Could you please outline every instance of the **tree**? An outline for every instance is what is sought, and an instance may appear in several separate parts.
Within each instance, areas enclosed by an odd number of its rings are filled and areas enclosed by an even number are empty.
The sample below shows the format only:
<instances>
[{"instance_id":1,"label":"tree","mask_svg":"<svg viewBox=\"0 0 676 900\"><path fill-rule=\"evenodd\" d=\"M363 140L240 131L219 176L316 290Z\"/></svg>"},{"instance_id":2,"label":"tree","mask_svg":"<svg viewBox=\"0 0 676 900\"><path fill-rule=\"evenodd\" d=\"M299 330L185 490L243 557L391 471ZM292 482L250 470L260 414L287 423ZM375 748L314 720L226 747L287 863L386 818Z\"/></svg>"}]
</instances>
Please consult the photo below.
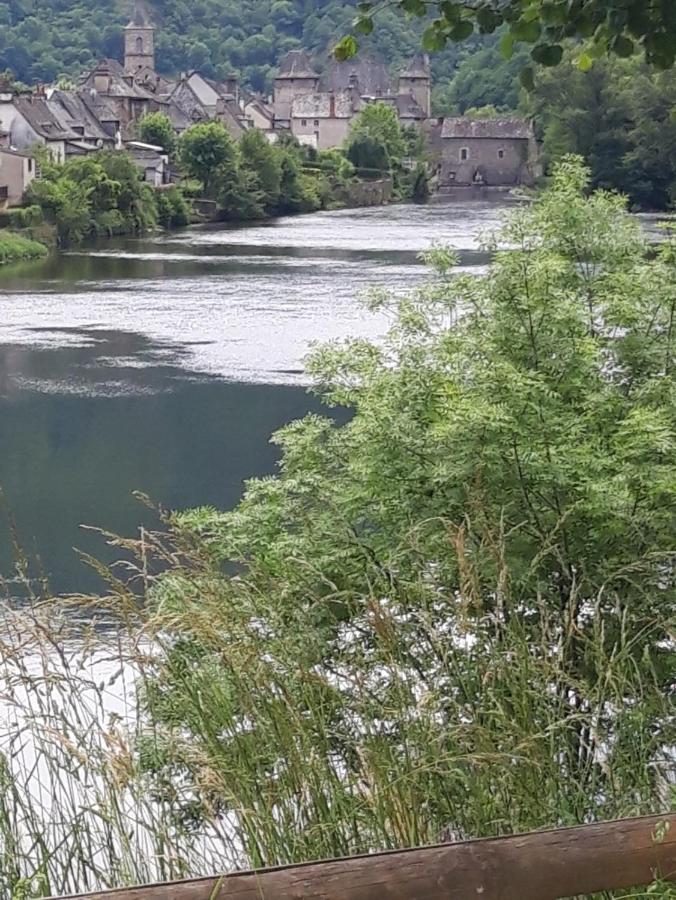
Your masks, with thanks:
<instances>
[{"instance_id":1,"label":"tree","mask_svg":"<svg viewBox=\"0 0 676 900\"><path fill-rule=\"evenodd\" d=\"M187 778L190 816L200 795L207 811L221 810L252 863L271 864L439 840L602 818L654 808L671 769L669 689L674 657L668 634L676 600L673 537L676 515L676 247L670 242L651 249L618 195L589 192L589 174L576 158L565 158L554 173L550 190L513 214L499 235L485 244L493 259L484 277L454 274L454 255L441 247L427 255L436 274L409 296L371 298L394 315L392 329L381 343L360 340L319 348L308 367L327 402L353 411L343 426L312 414L274 437L283 454L278 477L250 481L243 502L231 513L199 509L174 517L176 551L162 557L178 561L155 581L145 606L157 611L150 632L164 636L146 697L163 739L160 751L145 754L155 775Z\"/></svg>"},{"instance_id":2,"label":"tree","mask_svg":"<svg viewBox=\"0 0 676 900\"><path fill-rule=\"evenodd\" d=\"M636 57L625 60L600 60L585 74L575 66L572 54L568 54L556 71L542 73L524 108L535 117L543 139L545 158L551 162L570 152L582 154L590 166L594 185L618 190L628 194L632 202L644 208L667 208L676 197L676 122L672 114L676 98L676 76L673 70L657 73Z\"/></svg>"},{"instance_id":3,"label":"tree","mask_svg":"<svg viewBox=\"0 0 676 900\"><path fill-rule=\"evenodd\" d=\"M138 124L138 131L140 140L160 147L169 155L173 156L176 151L177 147L176 135L172 124L169 118L165 114L158 112L145 114L140 120Z\"/></svg>"},{"instance_id":4,"label":"tree","mask_svg":"<svg viewBox=\"0 0 676 900\"><path fill-rule=\"evenodd\" d=\"M236 149L232 139L226 128L219 121L193 125L181 137L179 145L180 159L188 174L202 182L206 196L212 196L224 168L234 169L236 165Z\"/></svg>"},{"instance_id":5,"label":"tree","mask_svg":"<svg viewBox=\"0 0 676 900\"><path fill-rule=\"evenodd\" d=\"M626 0L620 6L613 0L594 0L575 2L564 0L507 0L503 3L479 2L472 0L395 0L395 5L409 17L432 18L423 35L423 46L429 50L441 50L450 42L465 41L476 33L481 35L492 34L502 26L506 26L503 46L506 53L510 53L515 43L524 42L533 45L530 55L536 64L556 67L563 57L563 42L569 38L582 39L590 44L590 54L584 54L583 68L592 57L612 54L624 58L630 56L638 45L642 48L647 62L661 68L671 68L676 57L676 7L670 3L649 4L642 0ZM374 29L374 14L386 4L380 0L366 0L358 5L359 13L354 24L355 33L370 35ZM336 49L337 58L349 58L357 52L359 42L351 33L340 41ZM532 82L532 70L527 69L524 82Z\"/></svg>"},{"instance_id":6,"label":"tree","mask_svg":"<svg viewBox=\"0 0 676 900\"><path fill-rule=\"evenodd\" d=\"M368 169L387 172L391 169L390 159L386 148L382 142L370 134L352 137L347 147L347 158L357 169Z\"/></svg>"},{"instance_id":7,"label":"tree","mask_svg":"<svg viewBox=\"0 0 676 900\"><path fill-rule=\"evenodd\" d=\"M406 152L406 145L397 113L393 107L382 102L377 102L366 105L357 115L351 125L348 141L348 148L353 141L367 138L381 145L390 162L390 166L400 163Z\"/></svg>"},{"instance_id":8,"label":"tree","mask_svg":"<svg viewBox=\"0 0 676 900\"><path fill-rule=\"evenodd\" d=\"M263 205L268 210L274 210L279 203L281 184L281 165L279 154L262 133L256 129L249 129L241 138L239 144L239 151L242 168L253 174L263 195Z\"/></svg>"}]
</instances>

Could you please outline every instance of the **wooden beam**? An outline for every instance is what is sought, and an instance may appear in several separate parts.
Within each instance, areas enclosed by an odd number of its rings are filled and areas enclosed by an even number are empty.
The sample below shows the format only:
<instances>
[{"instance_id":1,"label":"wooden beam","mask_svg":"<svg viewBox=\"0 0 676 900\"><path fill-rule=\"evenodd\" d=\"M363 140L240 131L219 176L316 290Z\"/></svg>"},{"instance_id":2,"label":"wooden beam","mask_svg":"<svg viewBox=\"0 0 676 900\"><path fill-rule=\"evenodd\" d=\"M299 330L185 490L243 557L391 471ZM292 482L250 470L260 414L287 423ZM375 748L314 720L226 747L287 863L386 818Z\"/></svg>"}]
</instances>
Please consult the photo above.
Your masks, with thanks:
<instances>
[{"instance_id":1,"label":"wooden beam","mask_svg":"<svg viewBox=\"0 0 676 900\"><path fill-rule=\"evenodd\" d=\"M546 900L651 884L655 877L676 881L676 813L490 838L281 867L83 895L91 900L226 900L411 900Z\"/></svg>"}]
</instances>

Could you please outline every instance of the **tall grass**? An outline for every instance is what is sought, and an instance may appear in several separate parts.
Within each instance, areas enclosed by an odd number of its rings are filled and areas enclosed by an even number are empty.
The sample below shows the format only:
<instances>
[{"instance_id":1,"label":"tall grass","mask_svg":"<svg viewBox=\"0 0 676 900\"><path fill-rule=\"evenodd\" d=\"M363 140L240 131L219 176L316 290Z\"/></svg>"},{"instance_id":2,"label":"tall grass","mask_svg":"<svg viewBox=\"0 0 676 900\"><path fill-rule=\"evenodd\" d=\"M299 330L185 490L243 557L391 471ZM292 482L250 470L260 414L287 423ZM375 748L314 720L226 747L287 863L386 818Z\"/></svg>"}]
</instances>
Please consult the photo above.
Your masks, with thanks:
<instances>
[{"instance_id":1,"label":"tall grass","mask_svg":"<svg viewBox=\"0 0 676 900\"><path fill-rule=\"evenodd\" d=\"M371 593L349 621L330 615L331 594L301 610L285 611L243 579L220 574L204 548L179 529L171 535L148 535L122 544L137 555L122 581L108 573L109 596L56 603L34 596L31 607L6 605L0 651L0 748L0 898L44 896L250 866L270 865L669 809L673 761L667 700L657 672L651 680L637 663L643 646L663 634L663 624L636 633L622 620L611 642L597 630L584 637L576 652L603 676L589 681L582 664L574 681L564 659L574 625L562 629L543 612L540 624L470 615L463 598L442 598L426 583L394 585L388 596ZM673 896L657 885L648 896ZM503 590L507 573L497 572Z\"/></svg>"}]
</instances>

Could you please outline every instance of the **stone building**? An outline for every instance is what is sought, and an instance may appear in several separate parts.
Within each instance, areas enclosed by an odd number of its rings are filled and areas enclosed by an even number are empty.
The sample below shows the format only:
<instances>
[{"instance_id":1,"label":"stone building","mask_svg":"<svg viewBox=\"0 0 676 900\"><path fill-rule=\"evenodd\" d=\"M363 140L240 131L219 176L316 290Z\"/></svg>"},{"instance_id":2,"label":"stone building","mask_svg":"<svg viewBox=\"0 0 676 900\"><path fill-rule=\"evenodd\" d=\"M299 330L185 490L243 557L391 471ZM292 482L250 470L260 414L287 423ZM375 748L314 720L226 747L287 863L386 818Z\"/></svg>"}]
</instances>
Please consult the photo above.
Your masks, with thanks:
<instances>
[{"instance_id":1,"label":"stone building","mask_svg":"<svg viewBox=\"0 0 676 900\"><path fill-rule=\"evenodd\" d=\"M416 57L403 69L398 78L392 78L383 60L374 55L341 62L331 60L322 75L318 72L307 53L296 49L284 57L274 81L273 111L275 130L289 129L301 142L319 149L328 149L341 146L349 134L350 122L367 103L380 102L390 105L396 110L402 124L422 126L430 115L430 90L431 78L427 56Z\"/></svg>"},{"instance_id":2,"label":"stone building","mask_svg":"<svg viewBox=\"0 0 676 900\"><path fill-rule=\"evenodd\" d=\"M44 95L4 93L0 94L0 129L7 133L10 147L17 150L29 150L39 143L48 149L55 161L63 163L66 159L68 142L77 141L79 136L68 128L51 110Z\"/></svg>"},{"instance_id":3,"label":"stone building","mask_svg":"<svg viewBox=\"0 0 676 900\"><path fill-rule=\"evenodd\" d=\"M438 159L439 186L443 189L472 185L498 186L531 185L540 174L539 152L532 121L519 118L476 118L455 117L442 120L437 127L438 131L437 140L432 140Z\"/></svg>"},{"instance_id":4,"label":"stone building","mask_svg":"<svg viewBox=\"0 0 676 900\"><path fill-rule=\"evenodd\" d=\"M278 72L274 80L274 95L273 104L275 121L278 127L288 127L290 123L292 105L295 98L316 93L319 89L319 83L320 75L315 70L308 55L303 50L295 50L290 52L283 58Z\"/></svg>"},{"instance_id":5,"label":"stone building","mask_svg":"<svg viewBox=\"0 0 676 900\"><path fill-rule=\"evenodd\" d=\"M126 74L137 76L145 70L155 74L154 28L147 18L141 7L135 5L131 20L124 28L124 67Z\"/></svg>"},{"instance_id":6,"label":"stone building","mask_svg":"<svg viewBox=\"0 0 676 900\"><path fill-rule=\"evenodd\" d=\"M348 136L351 121L355 113L355 101L351 90L302 94L295 96L291 105L290 129L300 143L309 145L319 150L331 149L342 145Z\"/></svg>"},{"instance_id":7,"label":"stone building","mask_svg":"<svg viewBox=\"0 0 676 900\"><path fill-rule=\"evenodd\" d=\"M25 191L37 175L37 164L35 158L27 151L21 151L0 147L0 212L10 207L21 205Z\"/></svg>"}]
</instances>

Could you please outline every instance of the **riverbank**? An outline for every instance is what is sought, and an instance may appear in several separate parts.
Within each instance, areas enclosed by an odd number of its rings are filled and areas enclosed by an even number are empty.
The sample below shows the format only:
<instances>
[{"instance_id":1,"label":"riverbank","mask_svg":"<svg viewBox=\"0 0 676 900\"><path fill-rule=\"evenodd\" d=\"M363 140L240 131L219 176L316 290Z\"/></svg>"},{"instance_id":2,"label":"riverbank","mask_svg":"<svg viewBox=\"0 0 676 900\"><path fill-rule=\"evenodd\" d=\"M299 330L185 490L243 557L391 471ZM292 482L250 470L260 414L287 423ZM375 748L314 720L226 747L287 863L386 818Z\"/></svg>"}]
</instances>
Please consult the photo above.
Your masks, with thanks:
<instances>
[{"instance_id":1,"label":"riverbank","mask_svg":"<svg viewBox=\"0 0 676 900\"><path fill-rule=\"evenodd\" d=\"M0 231L0 265L4 265L17 262L41 259L48 255L48 248L42 243L14 232L6 231Z\"/></svg>"}]
</instances>

